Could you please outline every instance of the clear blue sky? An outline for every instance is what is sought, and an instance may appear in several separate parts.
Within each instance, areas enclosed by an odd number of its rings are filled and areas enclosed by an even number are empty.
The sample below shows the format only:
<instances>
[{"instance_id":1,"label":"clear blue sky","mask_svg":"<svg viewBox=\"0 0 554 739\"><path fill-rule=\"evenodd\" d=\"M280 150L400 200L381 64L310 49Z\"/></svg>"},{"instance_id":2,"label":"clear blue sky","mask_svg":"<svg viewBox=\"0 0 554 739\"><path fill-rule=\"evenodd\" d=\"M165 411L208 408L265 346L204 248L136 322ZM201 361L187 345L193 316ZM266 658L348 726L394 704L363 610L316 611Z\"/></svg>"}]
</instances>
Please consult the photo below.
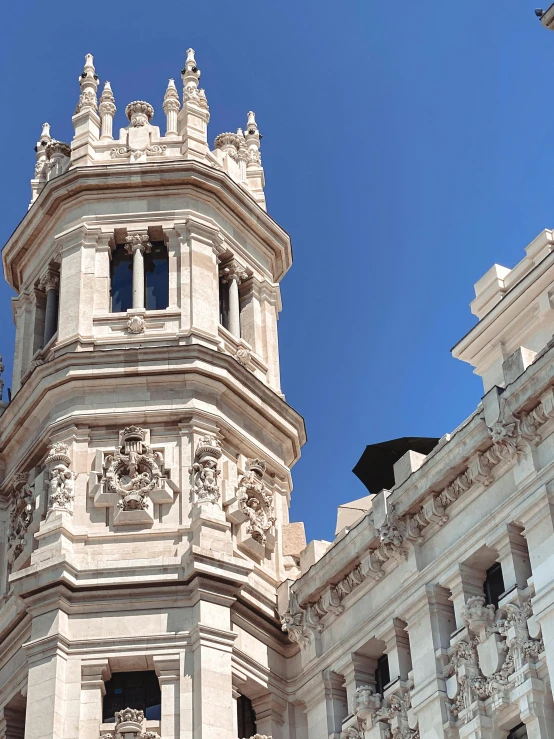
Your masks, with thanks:
<instances>
[{"instance_id":1,"label":"clear blue sky","mask_svg":"<svg viewBox=\"0 0 554 739\"><path fill-rule=\"evenodd\" d=\"M554 226L554 102L552 93L554 34L541 28L531 0L464 0L458 3L358 0L278 0L239 4L221 0L81 4L27 0L11 4L0 31L0 78L2 162L0 240L3 244L26 211L34 162L33 148L44 120L51 123L53 137L69 141L84 53L93 53L100 80L110 79L118 107L116 126L123 125L125 104L143 98L154 105L159 123L166 79L179 76L187 47L194 47L211 109L210 138L244 124L247 110L255 109L262 134L268 212L292 235L295 263L282 284L284 310L279 323L283 382L287 400L305 417L309 440L295 469L292 520L306 520L308 538L332 538L337 504L366 494L351 470L367 444L405 435L440 436L456 427L478 404L482 386L469 367L453 359L448 350L475 323L468 307L476 280L495 262L511 267L524 256L524 248L542 228ZM0 285L0 347L10 376L13 339L9 288Z\"/></svg>"}]
</instances>

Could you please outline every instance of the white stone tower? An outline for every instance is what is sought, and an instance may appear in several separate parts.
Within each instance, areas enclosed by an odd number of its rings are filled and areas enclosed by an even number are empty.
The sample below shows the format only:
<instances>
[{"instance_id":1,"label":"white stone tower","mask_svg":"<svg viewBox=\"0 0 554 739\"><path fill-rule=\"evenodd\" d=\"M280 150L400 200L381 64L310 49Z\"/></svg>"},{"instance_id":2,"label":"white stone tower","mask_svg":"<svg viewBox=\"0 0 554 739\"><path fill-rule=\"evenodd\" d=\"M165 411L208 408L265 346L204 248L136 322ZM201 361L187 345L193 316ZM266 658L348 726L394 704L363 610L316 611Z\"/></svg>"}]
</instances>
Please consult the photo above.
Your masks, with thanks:
<instances>
[{"instance_id":1,"label":"white stone tower","mask_svg":"<svg viewBox=\"0 0 554 739\"><path fill-rule=\"evenodd\" d=\"M0 558L0 737L34 739L134 739L158 734L164 739L232 739L258 733L286 739L295 720L286 689L285 658L291 647L276 614L276 586L296 571L296 560L282 544L289 534L290 471L304 441L303 419L287 405L280 390L277 332L280 281L292 263L289 236L266 214L259 132L253 112L248 114L245 131L219 134L211 151L206 137L210 111L192 49L182 70L183 96L170 79L163 101L164 135L154 123L154 109L147 101L130 102L124 109L129 122L114 139L115 96L107 81L98 103L99 80L90 54L86 56L73 123L76 132L70 145L53 139L46 123L38 140L30 209L3 249L5 278L18 294L13 302L16 336L12 401L0 406L0 511L3 543Z\"/></svg>"}]
</instances>

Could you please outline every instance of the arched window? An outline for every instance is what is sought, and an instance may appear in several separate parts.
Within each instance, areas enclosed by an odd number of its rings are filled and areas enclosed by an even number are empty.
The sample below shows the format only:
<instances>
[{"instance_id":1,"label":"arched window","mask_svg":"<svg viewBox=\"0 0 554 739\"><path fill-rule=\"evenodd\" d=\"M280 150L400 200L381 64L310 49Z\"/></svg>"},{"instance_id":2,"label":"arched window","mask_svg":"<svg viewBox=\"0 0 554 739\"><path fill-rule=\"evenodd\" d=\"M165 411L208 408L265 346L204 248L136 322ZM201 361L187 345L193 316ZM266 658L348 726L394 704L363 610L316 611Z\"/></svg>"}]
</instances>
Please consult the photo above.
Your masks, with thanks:
<instances>
[{"instance_id":1,"label":"arched window","mask_svg":"<svg viewBox=\"0 0 554 739\"><path fill-rule=\"evenodd\" d=\"M252 737L257 734L256 719L255 713L250 699L245 696L240 695L237 701L237 710L238 739L244 739L248 737Z\"/></svg>"},{"instance_id":2,"label":"arched window","mask_svg":"<svg viewBox=\"0 0 554 739\"><path fill-rule=\"evenodd\" d=\"M126 672L114 673L110 680L106 681L105 686L106 693L103 700L103 723L115 723L115 713L128 707L144 711L145 719L150 720L159 720L161 716L161 692L158 678L154 671L139 671L135 672Z\"/></svg>"},{"instance_id":3,"label":"arched window","mask_svg":"<svg viewBox=\"0 0 554 739\"><path fill-rule=\"evenodd\" d=\"M124 244L118 244L112 253L111 268L111 308L112 312L125 312L132 307L132 255L127 252Z\"/></svg>"},{"instance_id":4,"label":"arched window","mask_svg":"<svg viewBox=\"0 0 554 739\"><path fill-rule=\"evenodd\" d=\"M150 252L145 253L144 257L145 265L145 281L146 285L145 306L147 310L161 310L167 308L169 303L169 297L168 293L169 283L169 274L168 253L166 244L162 241L152 242L152 247Z\"/></svg>"}]
</instances>

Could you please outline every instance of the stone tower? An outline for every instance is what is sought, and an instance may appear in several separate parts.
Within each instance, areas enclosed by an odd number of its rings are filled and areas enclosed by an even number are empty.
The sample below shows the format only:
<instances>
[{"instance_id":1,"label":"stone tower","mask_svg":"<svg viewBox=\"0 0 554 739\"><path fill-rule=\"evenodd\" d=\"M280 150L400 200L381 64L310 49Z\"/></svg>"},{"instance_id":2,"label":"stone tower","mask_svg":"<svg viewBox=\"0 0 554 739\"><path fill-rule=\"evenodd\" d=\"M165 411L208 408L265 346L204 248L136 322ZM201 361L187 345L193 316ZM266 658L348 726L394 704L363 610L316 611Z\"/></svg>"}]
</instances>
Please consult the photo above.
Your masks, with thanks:
<instances>
[{"instance_id":1,"label":"stone tower","mask_svg":"<svg viewBox=\"0 0 554 739\"><path fill-rule=\"evenodd\" d=\"M166 739L234 739L256 733L288 738L296 708L287 701L285 663L290 645L276 614L276 591L279 583L296 572L296 560L282 544L291 530L288 518L290 471L305 439L302 418L287 405L280 390L277 325L280 302L279 283L291 264L290 238L266 213L259 133L254 114L248 113L245 130L219 134L211 151L206 134L210 113L192 49L182 71L183 94L170 79L163 98L164 134L156 124L151 103L132 101L124 109L129 124L114 135L115 95L107 81L98 100L100 82L90 54L79 78L80 94L73 117L74 137L70 145L54 139L46 123L38 140L30 209L3 249L3 272L18 296L13 300L16 340L11 403L0 405L0 597L0 737L34 739L133 739L158 735Z\"/></svg>"}]
</instances>

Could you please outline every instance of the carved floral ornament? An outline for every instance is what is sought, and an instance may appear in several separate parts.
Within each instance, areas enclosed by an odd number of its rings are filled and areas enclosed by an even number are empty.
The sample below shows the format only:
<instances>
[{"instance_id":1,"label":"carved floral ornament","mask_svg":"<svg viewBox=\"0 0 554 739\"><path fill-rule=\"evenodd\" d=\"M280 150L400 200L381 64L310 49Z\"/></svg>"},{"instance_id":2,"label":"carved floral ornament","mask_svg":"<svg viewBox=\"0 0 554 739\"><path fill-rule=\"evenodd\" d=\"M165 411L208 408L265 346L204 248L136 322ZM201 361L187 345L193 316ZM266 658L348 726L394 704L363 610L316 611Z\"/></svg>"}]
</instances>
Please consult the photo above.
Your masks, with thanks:
<instances>
[{"instance_id":1,"label":"carved floral ornament","mask_svg":"<svg viewBox=\"0 0 554 739\"><path fill-rule=\"evenodd\" d=\"M105 732L100 735L100 739L159 739L159 735L151 731L146 731L145 724L145 716L142 710L127 708L123 710L115 713L115 725L114 732Z\"/></svg>"},{"instance_id":2,"label":"carved floral ornament","mask_svg":"<svg viewBox=\"0 0 554 739\"><path fill-rule=\"evenodd\" d=\"M196 449L195 458L195 462L188 471L194 477L193 486L196 502L201 503L207 502L215 504L219 504L220 494L218 479L220 475L220 471L218 467L218 462L222 455L221 446L220 442L214 437L210 436L206 436L200 440Z\"/></svg>"},{"instance_id":3,"label":"carved floral ornament","mask_svg":"<svg viewBox=\"0 0 554 739\"><path fill-rule=\"evenodd\" d=\"M530 598L498 607L486 606L484 596L476 596L469 599L462 612L462 616L468 628L450 648L447 663L443 669L449 701L448 707L453 722L472 720L475 701L483 701L496 696L501 699L507 699L510 689L514 688L527 678L527 672L538 660L544 649L540 631L534 622ZM491 711L503 704L501 700L491 704ZM531 627L536 638L530 636ZM521 678L516 680L516 672Z\"/></svg>"},{"instance_id":4,"label":"carved floral ornament","mask_svg":"<svg viewBox=\"0 0 554 739\"><path fill-rule=\"evenodd\" d=\"M48 486L48 506L50 510L63 510L72 511L75 494L75 482L76 474L70 470L71 461L68 448L66 444L60 442L56 442L50 446L48 454L45 460L45 465L48 471L47 488Z\"/></svg>"},{"instance_id":5,"label":"carved floral ornament","mask_svg":"<svg viewBox=\"0 0 554 739\"><path fill-rule=\"evenodd\" d=\"M117 493L120 497L117 507L124 511L137 510L145 510L147 506L149 493L160 486L162 475L160 467L164 463L160 453L151 450L144 442L146 435L146 430L136 426L129 426L122 431L123 445L118 452L107 456L104 462L104 480L107 492Z\"/></svg>"},{"instance_id":6,"label":"carved floral ornament","mask_svg":"<svg viewBox=\"0 0 554 739\"><path fill-rule=\"evenodd\" d=\"M550 389L543 396L540 402L528 412L521 412L516 416L504 402L500 417L488 430L492 445L483 452L477 452L468 460L466 469L439 493L431 493L415 514L398 516L393 506L389 507L384 523L377 531L378 543L362 555L358 564L339 582L329 584L315 603L300 605L292 594L288 611L281 619L283 631L287 631L291 640L304 647L311 641L314 635L323 631L325 625L320 620L328 614L339 615L344 611L343 599L366 580L379 581L391 568L391 564L384 570L383 565L389 561L398 563L407 558L409 551L408 546L422 541L422 535L425 529L432 524L443 527L448 521L448 507L475 485L489 486L494 480L495 467L503 462L513 463L533 445L541 441L540 427L554 417L554 393Z\"/></svg>"},{"instance_id":7,"label":"carved floral ornament","mask_svg":"<svg viewBox=\"0 0 554 739\"><path fill-rule=\"evenodd\" d=\"M10 520L8 534L8 560L11 565L24 550L26 542L26 536L32 520L34 505L34 499L33 490L28 483L28 473L20 473L15 476L11 489L11 502Z\"/></svg>"},{"instance_id":8,"label":"carved floral ornament","mask_svg":"<svg viewBox=\"0 0 554 739\"><path fill-rule=\"evenodd\" d=\"M248 521L246 532L253 539L260 544L265 545L267 541L267 534L274 525L276 520L274 515L272 495L266 491L264 479L266 464L265 460L259 459L249 459L247 465L247 470L238 483L237 496L239 507L246 516Z\"/></svg>"},{"instance_id":9,"label":"carved floral ornament","mask_svg":"<svg viewBox=\"0 0 554 739\"><path fill-rule=\"evenodd\" d=\"M401 683L400 687L384 697L375 692L374 686L366 685L358 687L354 694L350 708L353 717L343 729L339 739L363 739L372 728L379 726L381 737L389 737L389 739L419 739L420 736L416 718L411 709L410 687L405 683Z\"/></svg>"}]
</instances>

